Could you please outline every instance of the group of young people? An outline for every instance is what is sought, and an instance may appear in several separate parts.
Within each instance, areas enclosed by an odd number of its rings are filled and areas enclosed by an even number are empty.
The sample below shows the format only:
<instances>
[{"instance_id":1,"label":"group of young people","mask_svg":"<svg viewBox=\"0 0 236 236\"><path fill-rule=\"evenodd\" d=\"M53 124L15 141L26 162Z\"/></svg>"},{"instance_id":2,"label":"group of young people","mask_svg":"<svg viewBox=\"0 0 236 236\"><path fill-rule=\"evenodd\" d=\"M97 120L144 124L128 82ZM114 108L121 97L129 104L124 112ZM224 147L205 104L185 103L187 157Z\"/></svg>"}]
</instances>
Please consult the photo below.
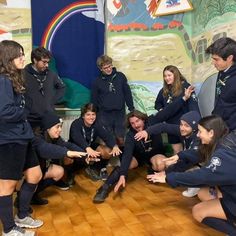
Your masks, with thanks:
<instances>
[{"instance_id":1,"label":"group of young people","mask_svg":"<svg viewBox=\"0 0 236 236\"><path fill-rule=\"evenodd\" d=\"M74 169L79 165L86 166L85 172L95 180L103 179L104 183L97 191L93 199L94 203L103 203L113 188L115 192L127 185L128 170L146 164L148 172L147 179L152 182L166 183L173 187L184 186L195 189L201 202L193 207L193 216L196 220L227 234L232 235L236 234L236 180L234 172L236 137L234 117L236 113L236 87L234 82L236 74L236 42L230 38L220 38L207 48L206 52L212 55L213 64L219 72L216 84L215 106L211 116L201 118L198 107L197 97L193 88L182 75L176 66L169 65L163 69L163 88L159 91L155 103L157 113L149 116L134 108L132 94L125 75L113 67L111 58L105 55L98 58L97 65L101 72L99 77L94 81L91 94L91 103L85 105L81 110L81 116L73 122L70 128L69 140L65 141L61 138L62 120L55 114L54 105L62 96L65 86L58 76L48 69L48 64L51 58L50 52L43 48L33 49L31 56L31 63L24 68L24 49L19 43L9 40L0 41L0 91L1 95L0 112L0 219L3 224L3 236L11 236L36 235L33 231L24 230L23 228L36 228L42 226L43 221L31 217L32 209L29 204L48 204L47 200L40 197L39 193L49 186L56 183L65 176L74 178ZM167 133L169 142L173 148L173 157L167 157L162 142L161 133ZM120 156L120 163L107 177L106 166L111 156ZM13 216L13 194L17 189L17 215ZM126 116L126 104L130 112ZM18 185L23 175L24 177L20 187ZM188 195L189 188L183 195Z\"/></svg>"}]
</instances>

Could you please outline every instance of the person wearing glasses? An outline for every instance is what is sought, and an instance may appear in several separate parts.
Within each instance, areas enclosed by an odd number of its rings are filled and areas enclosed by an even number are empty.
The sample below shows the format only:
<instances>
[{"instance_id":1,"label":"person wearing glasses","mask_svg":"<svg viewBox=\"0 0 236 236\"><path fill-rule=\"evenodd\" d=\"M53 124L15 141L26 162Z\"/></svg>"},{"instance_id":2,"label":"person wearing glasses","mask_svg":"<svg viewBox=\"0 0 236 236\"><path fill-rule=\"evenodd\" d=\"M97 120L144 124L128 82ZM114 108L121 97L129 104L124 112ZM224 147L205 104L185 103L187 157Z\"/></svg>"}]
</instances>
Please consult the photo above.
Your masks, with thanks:
<instances>
[{"instance_id":1,"label":"person wearing glasses","mask_svg":"<svg viewBox=\"0 0 236 236\"><path fill-rule=\"evenodd\" d=\"M22 228L37 228L43 225L43 221L39 220L33 219L28 212L30 202L38 183L42 177L42 173L40 169L39 162L31 143L33 137L33 133L30 125L27 121L26 114L27 104L24 97L25 93L25 88L22 76L22 72L25 60L23 47L15 41L9 40L3 40L0 44L0 92L1 96L0 105L0 188L0 219L3 231L1 235L4 236L11 236L15 235L20 236L32 236L37 235L32 231L27 231ZM14 219L13 210L13 193L19 180L21 180L23 175L25 176L18 195L19 199L19 207Z\"/></svg>"},{"instance_id":2,"label":"person wearing glasses","mask_svg":"<svg viewBox=\"0 0 236 236\"><path fill-rule=\"evenodd\" d=\"M24 69L24 78L26 82L26 100L31 106L31 108L27 118L31 125L34 130L40 125L42 115L47 111L54 111L54 104L58 103L63 96L65 91L65 86L61 79L52 71L48 67L52 56L50 52L46 49L42 47L39 47L32 50L31 55L31 63L27 65Z\"/></svg>"},{"instance_id":3,"label":"person wearing glasses","mask_svg":"<svg viewBox=\"0 0 236 236\"><path fill-rule=\"evenodd\" d=\"M128 84L126 76L122 72L118 72L112 64L112 58L106 55L101 55L97 60L97 66L101 72L98 78L96 78L92 87L91 97L91 101L98 109L98 120L108 129L113 133L116 139L118 146L123 146L124 142L125 128L124 121L125 123L125 110L126 104L130 112L131 111L134 110L133 100L130 88Z\"/></svg>"}]
</instances>

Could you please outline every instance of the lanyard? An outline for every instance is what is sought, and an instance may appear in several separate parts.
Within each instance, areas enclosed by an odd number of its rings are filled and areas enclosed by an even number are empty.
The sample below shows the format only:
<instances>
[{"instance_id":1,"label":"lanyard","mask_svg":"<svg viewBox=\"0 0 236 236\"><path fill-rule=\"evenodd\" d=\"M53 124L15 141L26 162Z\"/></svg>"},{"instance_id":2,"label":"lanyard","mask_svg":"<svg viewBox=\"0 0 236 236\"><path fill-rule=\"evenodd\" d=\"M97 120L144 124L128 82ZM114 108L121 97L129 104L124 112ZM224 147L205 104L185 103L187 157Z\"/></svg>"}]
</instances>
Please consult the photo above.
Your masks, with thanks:
<instances>
[{"instance_id":1,"label":"lanyard","mask_svg":"<svg viewBox=\"0 0 236 236\"><path fill-rule=\"evenodd\" d=\"M87 141L88 141L88 145L91 146L92 141L93 143L94 135L94 128L91 129L91 132L89 140L87 139L86 132L83 126L82 125L82 130L84 139Z\"/></svg>"}]
</instances>

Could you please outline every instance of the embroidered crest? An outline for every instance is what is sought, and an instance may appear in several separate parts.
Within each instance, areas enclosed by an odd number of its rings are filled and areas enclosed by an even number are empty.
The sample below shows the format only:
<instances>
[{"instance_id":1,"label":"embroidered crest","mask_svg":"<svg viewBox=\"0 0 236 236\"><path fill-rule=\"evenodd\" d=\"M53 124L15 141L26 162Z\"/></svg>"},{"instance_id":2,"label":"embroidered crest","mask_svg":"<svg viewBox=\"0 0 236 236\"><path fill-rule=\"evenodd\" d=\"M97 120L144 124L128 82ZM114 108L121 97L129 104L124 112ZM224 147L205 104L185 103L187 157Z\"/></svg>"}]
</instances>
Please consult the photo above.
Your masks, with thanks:
<instances>
[{"instance_id":1,"label":"embroidered crest","mask_svg":"<svg viewBox=\"0 0 236 236\"><path fill-rule=\"evenodd\" d=\"M206 168L208 168L212 170L212 172L216 171L216 168L220 166L221 166L221 159L218 157L212 157L211 162Z\"/></svg>"}]
</instances>

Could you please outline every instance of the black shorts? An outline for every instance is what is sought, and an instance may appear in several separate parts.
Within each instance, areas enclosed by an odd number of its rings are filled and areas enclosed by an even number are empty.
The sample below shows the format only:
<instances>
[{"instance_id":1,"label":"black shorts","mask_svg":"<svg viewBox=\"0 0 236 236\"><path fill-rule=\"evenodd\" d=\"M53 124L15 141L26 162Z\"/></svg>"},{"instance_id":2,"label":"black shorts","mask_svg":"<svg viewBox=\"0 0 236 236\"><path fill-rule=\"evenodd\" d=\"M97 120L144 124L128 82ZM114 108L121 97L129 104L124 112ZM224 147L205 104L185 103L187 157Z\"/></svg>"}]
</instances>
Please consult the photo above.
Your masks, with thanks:
<instances>
[{"instance_id":1,"label":"black shorts","mask_svg":"<svg viewBox=\"0 0 236 236\"><path fill-rule=\"evenodd\" d=\"M20 180L22 177L24 171L28 169L39 165L39 162L36 154L34 149L32 147L31 143L27 144L9 143L10 144L6 144L0 145L0 179L13 180Z\"/></svg>"},{"instance_id":2,"label":"black shorts","mask_svg":"<svg viewBox=\"0 0 236 236\"><path fill-rule=\"evenodd\" d=\"M110 111L108 112L104 111L100 111L98 114L98 119L101 123L106 128L116 136L114 137L123 138L124 138L125 133L126 129L125 120L126 116L125 114L125 110L120 110L118 111Z\"/></svg>"},{"instance_id":3,"label":"black shorts","mask_svg":"<svg viewBox=\"0 0 236 236\"><path fill-rule=\"evenodd\" d=\"M236 216L232 214L228 207L226 205L223 199L224 198L221 198L219 199L222 207L226 216L228 222L236 228Z\"/></svg>"}]
</instances>

